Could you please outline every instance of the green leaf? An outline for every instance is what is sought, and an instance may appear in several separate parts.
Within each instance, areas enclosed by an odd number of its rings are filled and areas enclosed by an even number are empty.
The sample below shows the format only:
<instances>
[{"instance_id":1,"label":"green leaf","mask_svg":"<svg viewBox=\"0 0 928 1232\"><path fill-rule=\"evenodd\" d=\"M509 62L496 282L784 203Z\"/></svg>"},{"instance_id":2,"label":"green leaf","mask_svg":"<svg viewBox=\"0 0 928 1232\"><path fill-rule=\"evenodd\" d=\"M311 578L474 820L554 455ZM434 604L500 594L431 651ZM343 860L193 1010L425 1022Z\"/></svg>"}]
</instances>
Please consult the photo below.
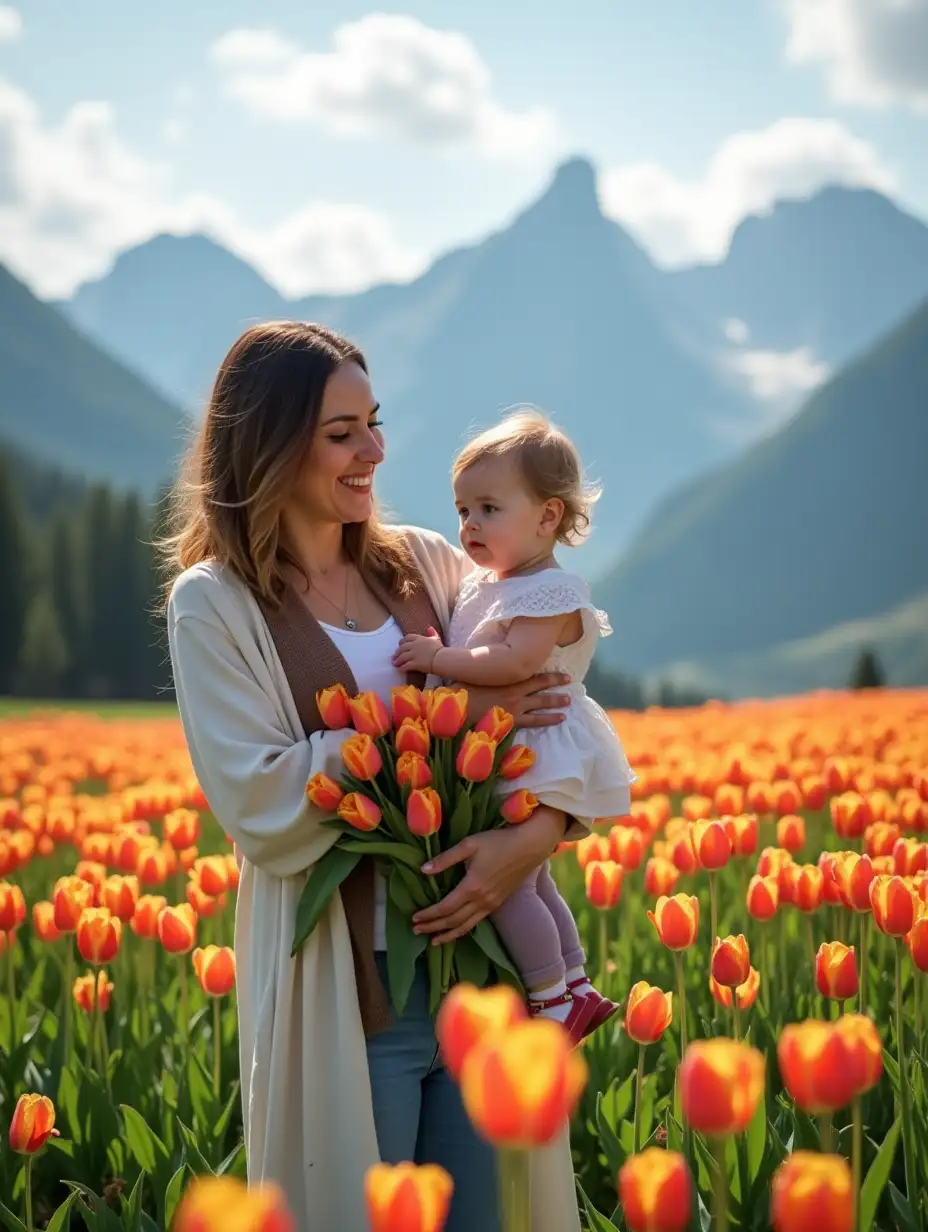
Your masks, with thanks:
<instances>
[{"instance_id":1,"label":"green leaf","mask_svg":"<svg viewBox=\"0 0 928 1232\"><path fill-rule=\"evenodd\" d=\"M748 1126L746 1133L747 1156L748 1162L748 1174L751 1181L756 1178L762 1162L766 1144L767 1126L766 1097L762 1094L754 1115Z\"/></svg>"},{"instance_id":2,"label":"green leaf","mask_svg":"<svg viewBox=\"0 0 928 1232\"><path fill-rule=\"evenodd\" d=\"M598 1092L596 1102L595 1118L597 1132L600 1144L606 1157L610 1175L614 1177L626 1160L627 1154L605 1112L603 1094Z\"/></svg>"},{"instance_id":3,"label":"green leaf","mask_svg":"<svg viewBox=\"0 0 928 1232\"><path fill-rule=\"evenodd\" d=\"M244 1166L244 1142L240 1140L216 1169L216 1175L222 1176L227 1174L244 1178L245 1173Z\"/></svg>"},{"instance_id":4,"label":"green leaf","mask_svg":"<svg viewBox=\"0 0 928 1232\"><path fill-rule=\"evenodd\" d=\"M123 1198L123 1224L124 1232L140 1232L141 1226L142 1204L142 1194L146 1175L145 1171L140 1171L139 1175L128 1199Z\"/></svg>"},{"instance_id":5,"label":"green leaf","mask_svg":"<svg viewBox=\"0 0 928 1232\"><path fill-rule=\"evenodd\" d=\"M902 1119L898 1117L887 1135L874 1160L861 1187L860 1206L860 1227L866 1229L872 1226L879 1201L888 1180L892 1167L896 1149L902 1126Z\"/></svg>"},{"instance_id":6,"label":"green leaf","mask_svg":"<svg viewBox=\"0 0 928 1232\"><path fill-rule=\"evenodd\" d=\"M482 989L488 982L490 974L490 963L488 957L475 941L471 935L467 934L456 941L455 946L455 964L460 981Z\"/></svg>"},{"instance_id":7,"label":"green leaf","mask_svg":"<svg viewBox=\"0 0 928 1232\"><path fill-rule=\"evenodd\" d=\"M498 967L508 971L521 987L521 981L518 971L501 942L495 928L489 920L485 918L476 925L471 933L474 939L490 960Z\"/></svg>"},{"instance_id":8,"label":"green leaf","mask_svg":"<svg viewBox=\"0 0 928 1232\"><path fill-rule=\"evenodd\" d=\"M213 1093L211 1076L205 1069L201 1058L191 1049L188 1053L187 1062L187 1074L189 1095L194 1115L194 1126L198 1135L203 1137L215 1121L215 1110L216 1099Z\"/></svg>"},{"instance_id":9,"label":"green leaf","mask_svg":"<svg viewBox=\"0 0 928 1232\"><path fill-rule=\"evenodd\" d=\"M402 883L397 881L395 871L390 878L390 889L386 905L386 933L388 974L391 998L397 1015L401 1016L405 1009L415 976L417 963L430 940L426 934L418 935L413 932L410 917L401 912L395 901L395 888L398 883L402 891Z\"/></svg>"},{"instance_id":10,"label":"green leaf","mask_svg":"<svg viewBox=\"0 0 928 1232\"><path fill-rule=\"evenodd\" d=\"M890 1205L901 1232L920 1232L920 1227L918 1219L911 1205L907 1199L891 1181L889 1187L889 1195Z\"/></svg>"},{"instance_id":11,"label":"green leaf","mask_svg":"<svg viewBox=\"0 0 928 1232\"><path fill-rule=\"evenodd\" d=\"M341 845L335 845L313 866L298 901L291 956L295 956L322 916L334 892L353 870L360 859L360 851L350 851Z\"/></svg>"},{"instance_id":12,"label":"green leaf","mask_svg":"<svg viewBox=\"0 0 928 1232\"><path fill-rule=\"evenodd\" d=\"M72 1190L70 1194L54 1213L47 1224L46 1232L67 1232L70 1227L70 1211L78 1196L77 1192Z\"/></svg>"},{"instance_id":13,"label":"green leaf","mask_svg":"<svg viewBox=\"0 0 928 1232\"><path fill-rule=\"evenodd\" d=\"M586 1213L587 1221L592 1232L617 1232L616 1227L612 1222L599 1212L593 1206L578 1179L576 1185Z\"/></svg>"},{"instance_id":14,"label":"green leaf","mask_svg":"<svg viewBox=\"0 0 928 1232\"><path fill-rule=\"evenodd\" d=\"M164 1197L164 1208L165 1226L169 1228L172 1223L174 1215L182 1194L185 1175L187 1171L187 1164L182 1164L176 1171L171 1178L166 1189Z\"/></svg>"},{"instance_id":15,"label":"green leaf","mask_svg":"<svg viewBox=\"0 0 928 1232\"><path fill-rule=\"evenodd\" d=\"M192 1172L198 1175L210 1176L215 1173L200 1151L196 1135L178 1116L177 1121L184 1143L187 1162Z\"/></svg>"},{"instance_id":16,"label":"green leaf","mask_svg":"<svg viewBox=\"0 0 928 1232\"><path fill-rule=\"evenodd\" d=\"M418 870L413 871L404 864L394 864L392 868L402 882L407 894L414 905L409 914L429 906L431 901L427 893L426 884Z\"/></svg>"},{"instance_id":17,"label":"green leaf","mask_svg":"<svg viewBox=\"0 0 928 1232\"><path fill-rule=\"evenodd\" d=\"M344 852L378 856L395 861L401 861L415 871L419 872L423 859L422 851L404 843L381 840L374 841L354 839L340 842L337 849Z\"/></svg>"},{"instance_id":18,"label":"green leaf","mask_svg":"<svg viewBox=\"0 0 928 1232\"><path fill-rule=\"evenodd\" d=\"M167 1158L168 1153L166 1148L138 1111L129 1105L121 1104L120 1109L124 1119L127 1144L133 1156L141 1169L151 1174L155 1173L160 1159Z\"/></svg>"},{"instance_id":19,"label":"green leaf","mask_svg":"<svg viewBox=\"0 0 928 1232\"><path fill-rule=\"evenodd\" d=\"M443 946L434 945L429 942L426 949L430 988L429 993L429 1012L432 1017L436 1014L441 1001L442 991L442 962Z\"/></svg>"},{"instance_id":20,"label":"green leaf","mask_svg":"<svg viewBox=\"0 0 928 1232\"><path fill-rule=\"evenodd\" d=\"M12 1232L26 1232L26 1225L21 1221L0 1201L0 1225Z\"/></svg>"},{"instance_id":21,"label":"green leaf","mask_svg":"<svg viewBox=\"0 0 928 1232\"><path fill-rule=\"evenodd\" d=\"M450 820L448 830L448 846L454 846L461 841L471 832L473 816L471 798L465 791L461 794Z\"/></svg>"}]
</instances>

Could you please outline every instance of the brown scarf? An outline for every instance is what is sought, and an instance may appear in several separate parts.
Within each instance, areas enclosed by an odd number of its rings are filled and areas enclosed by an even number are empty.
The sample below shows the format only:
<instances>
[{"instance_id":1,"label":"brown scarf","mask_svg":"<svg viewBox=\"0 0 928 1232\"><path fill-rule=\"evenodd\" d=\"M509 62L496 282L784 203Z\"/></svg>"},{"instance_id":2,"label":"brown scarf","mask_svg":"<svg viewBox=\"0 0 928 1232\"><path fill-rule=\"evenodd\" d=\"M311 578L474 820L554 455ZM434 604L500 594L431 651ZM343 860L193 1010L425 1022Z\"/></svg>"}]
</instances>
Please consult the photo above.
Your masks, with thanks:
<instances>
[{"instance_id":1,"label":"brown scarf","mask_svg":"<svg viewBox=\"0 0 928 1232\"><path fill-rule=\"evenodd\" d=\"M261 607L273 639L306 735L325 729L316 702L316 691L340 682L351 696L358 692L357 684L346 660L294 590L289 588L279 609L272 610L262 603ZM340 891L350 933L362 1021L366 1035L370 1037L390 1025L392 1015L388 996L376 966L373 944L374 918L374 862L364 857L342 884ZM404 632L425 634L430 626L440 630L440 622L417 569L412 594L398 599L373 578L365 578L366 584ZM422 688L426 680L421 673L407 673L408 683Z\"/></svg>"}]
</instances>

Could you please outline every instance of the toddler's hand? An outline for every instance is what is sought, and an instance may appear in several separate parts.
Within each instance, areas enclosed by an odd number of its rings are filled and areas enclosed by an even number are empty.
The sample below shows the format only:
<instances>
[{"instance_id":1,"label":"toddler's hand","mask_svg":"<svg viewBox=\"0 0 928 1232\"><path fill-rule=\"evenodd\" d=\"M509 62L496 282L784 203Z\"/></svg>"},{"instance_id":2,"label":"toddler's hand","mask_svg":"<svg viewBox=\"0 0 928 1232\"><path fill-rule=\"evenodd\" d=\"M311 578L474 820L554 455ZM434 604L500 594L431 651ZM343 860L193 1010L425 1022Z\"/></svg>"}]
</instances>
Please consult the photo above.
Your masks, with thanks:
<instances>
[{"instance_id":1,"label":"toddler's hand","mask_svg":"<svg viewBox=\"0 0 928 1232\"><path fill-rule=\"evenodd\" d=\"M394 666L401 670L410 671L418 671L426 674L430 673L435 656L443 644L440 636L435 633L430 635L408 634L402 638L392 661Z\"/></svg>"}]
</instances>

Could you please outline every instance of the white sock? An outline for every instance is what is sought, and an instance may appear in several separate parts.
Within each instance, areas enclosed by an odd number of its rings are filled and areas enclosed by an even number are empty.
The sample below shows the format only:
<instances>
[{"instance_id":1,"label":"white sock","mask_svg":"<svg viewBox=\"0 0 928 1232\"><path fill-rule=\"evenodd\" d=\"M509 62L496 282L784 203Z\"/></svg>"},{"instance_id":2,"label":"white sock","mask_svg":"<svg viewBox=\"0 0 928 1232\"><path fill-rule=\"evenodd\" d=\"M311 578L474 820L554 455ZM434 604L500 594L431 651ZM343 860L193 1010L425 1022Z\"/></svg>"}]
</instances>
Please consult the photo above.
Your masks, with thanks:
<instances>
[{"instance_id":1,"label":"white sock","mask_svg":"<svg viewBox=\"0 0 928 1232\"><path fill-rule=\"evenodd\" d=\"M558 983L542 990L529 991L529 1001L536 1004L548 1001L564 995L567 991L566 980L562 978ZM554 1019L560 1022L566 1021L572 1007L570 1002L567 1002L544 1008L537 1011L540 1016Z\"/></svg>"},{"instance_id":2,"label":"white sock","mask_svg":"<svg viewBox=\"0 0 928 1232\"><path fill-rule=\"evenodd\" d=\"M591 984L583 966L576 966L569 969L566 974L566 979L568 984L572 984L576 981L581 981L571 990L576 994L583 996L594 990Z\"/></svg>"}]
</instances>

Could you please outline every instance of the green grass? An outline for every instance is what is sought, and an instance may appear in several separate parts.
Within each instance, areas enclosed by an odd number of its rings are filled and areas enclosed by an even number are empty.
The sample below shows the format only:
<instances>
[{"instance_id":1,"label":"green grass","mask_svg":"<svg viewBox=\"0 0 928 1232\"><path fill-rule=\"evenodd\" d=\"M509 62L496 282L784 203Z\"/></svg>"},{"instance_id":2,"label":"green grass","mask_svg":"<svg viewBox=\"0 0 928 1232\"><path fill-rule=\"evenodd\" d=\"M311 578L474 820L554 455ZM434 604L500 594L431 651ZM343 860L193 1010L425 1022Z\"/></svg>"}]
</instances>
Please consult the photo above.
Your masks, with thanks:
<instances>
[{"instance_id":1,"label":"green grass","mask_svg":"<svg viewBox=\"0 0 928 1232\"><path fill-rule=\"evenodd\" d=\"M73 711L90 713L104 719L136 719L175 718L177 714L176 704L172 701L162 702L73 700L8 698L0 698L0 719L32 716L39 713Z\"/></svg>"}]
</instances>

